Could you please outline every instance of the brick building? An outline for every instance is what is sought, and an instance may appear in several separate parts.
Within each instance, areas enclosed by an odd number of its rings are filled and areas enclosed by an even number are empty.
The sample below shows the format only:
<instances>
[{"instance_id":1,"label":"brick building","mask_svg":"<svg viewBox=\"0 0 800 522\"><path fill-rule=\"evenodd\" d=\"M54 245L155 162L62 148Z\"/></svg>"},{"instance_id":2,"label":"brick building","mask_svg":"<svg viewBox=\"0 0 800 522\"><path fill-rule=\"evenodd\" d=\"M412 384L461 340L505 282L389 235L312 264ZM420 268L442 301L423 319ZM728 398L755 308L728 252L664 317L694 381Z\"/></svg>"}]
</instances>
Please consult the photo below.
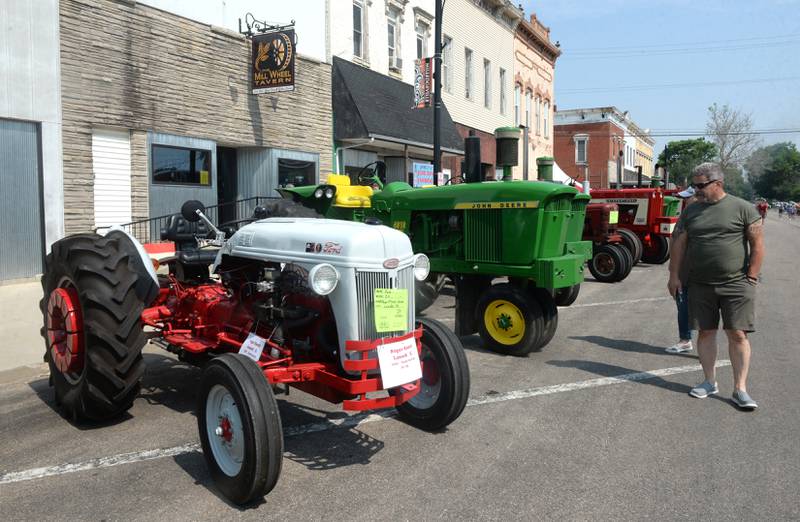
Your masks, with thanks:
<instances>
[{"instance_id":1,"label":"brick building","mask_svg":"<svg viewBox=\"0 0 800 522\"><path fill-rule=\"evenodd\" d=\"M554 140L554 156L558 164L565 173L574 179L581 182L588 178L591 186L598 188L608 188L618 182L622 185L634 185L637 181L637 167L642 166L644 182L648 183L653 171L653 150L654 140L648 135L648 131L642 129L631 120L627 111L623 112L614 107L560 110L555 113ZM618 177L618 168L622 175Z\"/></svg>"},{"instance_id":2,"label":"brick building","mask_svg":"<svg viewBox=\"0 0 800 522\"><path fill-rule=\"evenodd\" d=\"M69 233L176 212L185 199L199 199L208 205L254 196L276 195L273 189L284 183L318 183L321 172L328 173L332 168L331 64L300 55L297 59L295 91L253 96L249 82L251 44L243 35L223 27L190 19L134 1L60 0L61 75L63 118L63 171L65 232ZM167 9L171 2L160 2Z\"/></svg>"}]
</instances>

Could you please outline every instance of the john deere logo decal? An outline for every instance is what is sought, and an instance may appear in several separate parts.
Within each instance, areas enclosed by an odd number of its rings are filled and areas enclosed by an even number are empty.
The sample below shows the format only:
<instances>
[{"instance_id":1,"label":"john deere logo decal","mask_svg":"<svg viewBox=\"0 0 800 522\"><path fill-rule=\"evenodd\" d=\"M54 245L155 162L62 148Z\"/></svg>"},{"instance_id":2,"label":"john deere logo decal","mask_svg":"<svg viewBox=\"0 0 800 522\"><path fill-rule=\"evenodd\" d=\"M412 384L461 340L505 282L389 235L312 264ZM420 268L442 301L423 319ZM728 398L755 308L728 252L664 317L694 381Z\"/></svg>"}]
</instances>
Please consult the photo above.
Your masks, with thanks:
<instances>
[{"instance_id":1,"label":"john deere logo decal","mask_svg":"<svg viewBox=\"0 0 800 522\"><path fill-rule=\"evenodd\" d=\"M471 202L457 203L454 209L480 210L489 209L511 209L536 208L540 205L538 200L533 200L531 201L521 201L499 202Z\"/></svg>"},{"instance_id":2,"label":"john deere logo decal","mask_svg":"<svg viewBox=\"0 0 800 522\"><path fill-rule=\"evenodd\" d=\"M294 30L286 30L257 35L252 38L252 93L256 94L294 90L295 62Z\"/></svg>"}]
</instances>

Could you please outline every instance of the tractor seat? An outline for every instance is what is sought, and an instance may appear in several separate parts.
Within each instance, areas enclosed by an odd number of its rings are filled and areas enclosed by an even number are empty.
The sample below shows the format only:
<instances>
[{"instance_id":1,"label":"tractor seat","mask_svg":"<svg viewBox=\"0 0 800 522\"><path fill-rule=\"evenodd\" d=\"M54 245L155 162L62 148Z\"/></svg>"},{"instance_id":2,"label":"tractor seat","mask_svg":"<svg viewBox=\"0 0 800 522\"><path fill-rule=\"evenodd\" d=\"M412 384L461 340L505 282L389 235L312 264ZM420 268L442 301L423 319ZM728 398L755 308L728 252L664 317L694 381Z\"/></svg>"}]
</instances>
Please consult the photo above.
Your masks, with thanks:
<instances>
[{"instance_id":1,"label":"tractor seat","mask_svg":"<svg viewBox=\"0 0 800 522\"><path fill-rule=\"evenodd\" d=\"M208 238L209 232L208 228L202 221L194 222L189 222L179 215L173 215L169 219L167 228L161 228L161 239L174 242L175 246L175 256L178 261L187 265L210 265L215 261L218 249L199 249L197 246L196 237Z\"/></svg>"},{"instance_id":2,"label":"tractor seat","mask_svg":"<svg viewBox=\"0 0 800 522\"><path fill-rule=\"evenodd\" d=\"M340 207L357 208L370 208L373 191L371 187L358 185L354 186L350 184L350 177L346 175L329 174L327 184L336 186L336 192L333 204Z\"/></svg>"}]
</instances>

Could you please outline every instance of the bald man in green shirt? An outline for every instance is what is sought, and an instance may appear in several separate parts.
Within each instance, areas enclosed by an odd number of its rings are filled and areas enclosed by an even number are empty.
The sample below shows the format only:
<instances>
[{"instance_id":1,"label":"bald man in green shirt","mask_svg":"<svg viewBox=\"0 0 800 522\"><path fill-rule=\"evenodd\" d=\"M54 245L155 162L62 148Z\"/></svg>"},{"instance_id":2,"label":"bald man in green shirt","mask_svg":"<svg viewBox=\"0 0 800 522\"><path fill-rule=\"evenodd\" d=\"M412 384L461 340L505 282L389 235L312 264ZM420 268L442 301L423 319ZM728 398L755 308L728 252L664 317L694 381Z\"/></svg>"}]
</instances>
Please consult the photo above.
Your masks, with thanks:
<instances>
[{"instance_id":1,"label":"bald man in green shirt","mask_svg":"<svg viewBox=\"0 0 800 522\"><path fill-rule=\"evenodd\" d=\"M757 404L748 394L746 384L751 352L748 333L755 331L755 294L764 253L761 217L751 203L725 193L723 185L724 175L718 164L704 163L694 169L692 179L698 202L690 206L681 214L673 236L669 269L670 273L668 288L673 298L682 285L678 270L685 256L689 271L689 315L691 324L698 330L698 353L706 380L688 392L694 397L703 398L719 392L715 376L717 351L716 338L720 317L727 337L734 382L732 401L741 408L751 410L757 408Z\"/></svg>"}]
</instances>

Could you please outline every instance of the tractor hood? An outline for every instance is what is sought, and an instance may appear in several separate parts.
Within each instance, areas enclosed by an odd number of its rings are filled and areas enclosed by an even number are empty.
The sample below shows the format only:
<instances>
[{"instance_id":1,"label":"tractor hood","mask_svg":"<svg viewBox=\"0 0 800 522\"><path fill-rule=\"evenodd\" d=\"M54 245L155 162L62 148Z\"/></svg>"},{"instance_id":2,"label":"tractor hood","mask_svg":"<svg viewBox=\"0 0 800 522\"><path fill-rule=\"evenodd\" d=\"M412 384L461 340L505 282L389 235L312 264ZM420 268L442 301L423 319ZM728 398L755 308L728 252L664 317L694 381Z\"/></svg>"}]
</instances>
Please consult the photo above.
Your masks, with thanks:
<instances>
[{"instance_id":1,"label":"tractor hood","mask_svg":"<svg viewBox=\"0 0 800 522\"><path fill-rule=\"evenodd\" d=\"M560 196L577 194L577 190L571 187L548 182L524 181L512 181L508 182L493 182L465 183L447 186L420 188L413 188L404 183L392 183L373 196L373 208L379 200L385 203L376 206L396 210L406 209L421 210L488 208L481 205L491 205L491 208L535 208L544 207L549 200Z\"/></svg>"},{"instance_id":2,"label":"tractor hood","mask_svg":"<svg viewBox=\"0 0 800 522\"><path fill-rule=\"evenodd\" d=\"M357 267L361 269L384 269L384 260L396 258L401 266L412 262L413 254L409 238L403 232L381 225L372 225L338 220L307 218L269 218L244 226L233 235L220 250L216 265L224 254L253 259L260 259L278 262L314 264L327 263L340 267Z\"/></svg>"}]
</instances>

